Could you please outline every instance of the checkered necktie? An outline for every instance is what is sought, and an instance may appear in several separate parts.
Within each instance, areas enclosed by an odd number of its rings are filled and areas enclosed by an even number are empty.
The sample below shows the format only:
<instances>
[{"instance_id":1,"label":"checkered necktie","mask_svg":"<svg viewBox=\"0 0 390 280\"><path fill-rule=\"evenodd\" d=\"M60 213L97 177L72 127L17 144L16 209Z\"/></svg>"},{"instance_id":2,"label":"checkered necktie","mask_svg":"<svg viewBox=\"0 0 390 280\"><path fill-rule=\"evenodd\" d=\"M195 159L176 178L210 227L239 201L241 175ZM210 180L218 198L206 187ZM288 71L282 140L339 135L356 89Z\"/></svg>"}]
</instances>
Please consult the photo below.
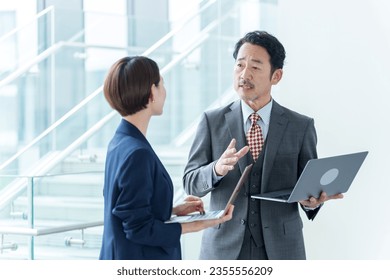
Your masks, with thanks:
<instances>
[{"instance_id":1,"label":"checkered necktie","mask_svg":"<svg viewBox=\"0 0 390 280\"><path fill-rule=\"evenodd\" d=\"M260 153L264 144L264 141L262 131L260 127L257 123L257 122L260 118L260 116L256 113L252 113L250 116L251 124L250 128L248 131L246 136L249 147L254 160L255 162Z\"/></svg>"}]
</instances>

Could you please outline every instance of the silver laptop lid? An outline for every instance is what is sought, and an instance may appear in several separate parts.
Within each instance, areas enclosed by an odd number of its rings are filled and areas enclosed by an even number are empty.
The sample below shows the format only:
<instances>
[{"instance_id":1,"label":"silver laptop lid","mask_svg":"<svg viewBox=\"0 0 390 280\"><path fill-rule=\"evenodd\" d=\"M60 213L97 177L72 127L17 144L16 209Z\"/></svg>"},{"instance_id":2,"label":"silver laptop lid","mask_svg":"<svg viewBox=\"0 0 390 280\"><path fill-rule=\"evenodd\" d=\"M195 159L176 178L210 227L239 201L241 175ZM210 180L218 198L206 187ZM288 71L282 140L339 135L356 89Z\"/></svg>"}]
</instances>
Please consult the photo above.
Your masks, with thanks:
<instances>
[{"instance_id":1,"label":"silver laptop lid","mask_svg":"<svg viewBox=\"0 0 390 280\"><path fill-rule=\"evenodd\" d=\"M296 185L287 202L295 202L307 199L312 196L318 198L323 190L328 195L330 195L347 192L368 153L366 150L365 152L354 153L318 159L309 160L296 184Z\"/></svg>"}]
</instances>

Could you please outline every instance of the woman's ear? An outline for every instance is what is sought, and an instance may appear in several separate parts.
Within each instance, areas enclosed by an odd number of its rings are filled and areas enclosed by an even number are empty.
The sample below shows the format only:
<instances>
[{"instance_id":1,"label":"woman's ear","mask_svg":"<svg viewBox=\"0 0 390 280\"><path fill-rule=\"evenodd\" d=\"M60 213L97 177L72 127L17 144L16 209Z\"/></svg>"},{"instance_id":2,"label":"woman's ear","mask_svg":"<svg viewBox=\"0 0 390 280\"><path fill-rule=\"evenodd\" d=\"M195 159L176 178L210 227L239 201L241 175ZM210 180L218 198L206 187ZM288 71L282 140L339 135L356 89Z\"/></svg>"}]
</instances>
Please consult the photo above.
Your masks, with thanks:
<instances>
[{"instance_id":1,"label":"woman's ear","mask_svg":"<svg viewBox=\"0 0 390 280\"><path fill-rule=\"evenodd\" d=\"M152 84L149 98L150 102L154 103L155 102L155 98L154 97L156 93L155 90L156 92L156 86L153 84Z\"/></svg>"}]
</instances>

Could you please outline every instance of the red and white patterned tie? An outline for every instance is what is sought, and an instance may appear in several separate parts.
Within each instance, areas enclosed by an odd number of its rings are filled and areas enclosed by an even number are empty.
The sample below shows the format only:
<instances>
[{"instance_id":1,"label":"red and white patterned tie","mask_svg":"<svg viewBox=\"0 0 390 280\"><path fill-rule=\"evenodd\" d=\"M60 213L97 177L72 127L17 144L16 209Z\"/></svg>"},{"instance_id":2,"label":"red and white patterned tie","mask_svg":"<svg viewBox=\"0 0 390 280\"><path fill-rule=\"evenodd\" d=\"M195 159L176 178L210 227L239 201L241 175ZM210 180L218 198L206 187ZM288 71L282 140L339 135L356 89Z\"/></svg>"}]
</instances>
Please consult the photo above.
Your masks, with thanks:
<instances>
[{"instance_id":1,"label":"red and white patterned tie","mask_svg":"<svg viewBox=\"0 0 390 280\"><path fill-rule=\"evenodd\" d=\"M249 118L250 118L251 122L251 126L246 135L248 144L252 155L255 162L258 157L263 147L264 143L263 135L262 132L261 128L257 123L257 122L260 118L260 116L256 113L252 113Z\"/></svg>"}]
</instances>

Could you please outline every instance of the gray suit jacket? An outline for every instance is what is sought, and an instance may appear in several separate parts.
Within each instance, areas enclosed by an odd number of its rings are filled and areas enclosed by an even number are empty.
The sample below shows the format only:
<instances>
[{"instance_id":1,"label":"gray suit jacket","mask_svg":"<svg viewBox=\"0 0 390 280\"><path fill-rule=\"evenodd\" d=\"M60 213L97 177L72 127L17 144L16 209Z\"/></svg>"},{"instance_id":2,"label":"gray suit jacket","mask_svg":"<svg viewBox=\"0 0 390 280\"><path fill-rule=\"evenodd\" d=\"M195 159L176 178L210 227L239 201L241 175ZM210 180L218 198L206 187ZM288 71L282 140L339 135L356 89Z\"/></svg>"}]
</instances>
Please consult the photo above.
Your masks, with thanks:
<instances>
[{"instance_id":1,"label":"gray suit jacket","mask_svg":"<svg viewBox=\"0 0 390 280\"><path fill-rule=\"evenodd\" d=\"M186 193L202 197L210 192L210 210L223 209L246 165L251 163L250 153L240 159L237 166L215 185L212 184L212 177L213 167L228 145L233 137L237 140L236 149L240 149L247 144L244 131L240 102L240 99L227 106L204 113L199 125L196 136L190 151L189 160L184 172L183 182ZM284 107L273 101L269 130L267 136L262 173L261 192L273 191L288 188L293 188L308 160L317 158L316 146L317 140L313 119L299 114ZM267 201L260 201L261 227L263 231L264 242L267 253L269 259L306 259L302 230L303 226L298 209L298 203L291 204ZM243 242L248 209L248 186L237 196L232 220L218 226L204 230L200 259L237 259ZM306 211L308 218L313 220L319 209L311 211ZM254 168L251 172L257 172Z\"/></svg>"}]
</instances>

